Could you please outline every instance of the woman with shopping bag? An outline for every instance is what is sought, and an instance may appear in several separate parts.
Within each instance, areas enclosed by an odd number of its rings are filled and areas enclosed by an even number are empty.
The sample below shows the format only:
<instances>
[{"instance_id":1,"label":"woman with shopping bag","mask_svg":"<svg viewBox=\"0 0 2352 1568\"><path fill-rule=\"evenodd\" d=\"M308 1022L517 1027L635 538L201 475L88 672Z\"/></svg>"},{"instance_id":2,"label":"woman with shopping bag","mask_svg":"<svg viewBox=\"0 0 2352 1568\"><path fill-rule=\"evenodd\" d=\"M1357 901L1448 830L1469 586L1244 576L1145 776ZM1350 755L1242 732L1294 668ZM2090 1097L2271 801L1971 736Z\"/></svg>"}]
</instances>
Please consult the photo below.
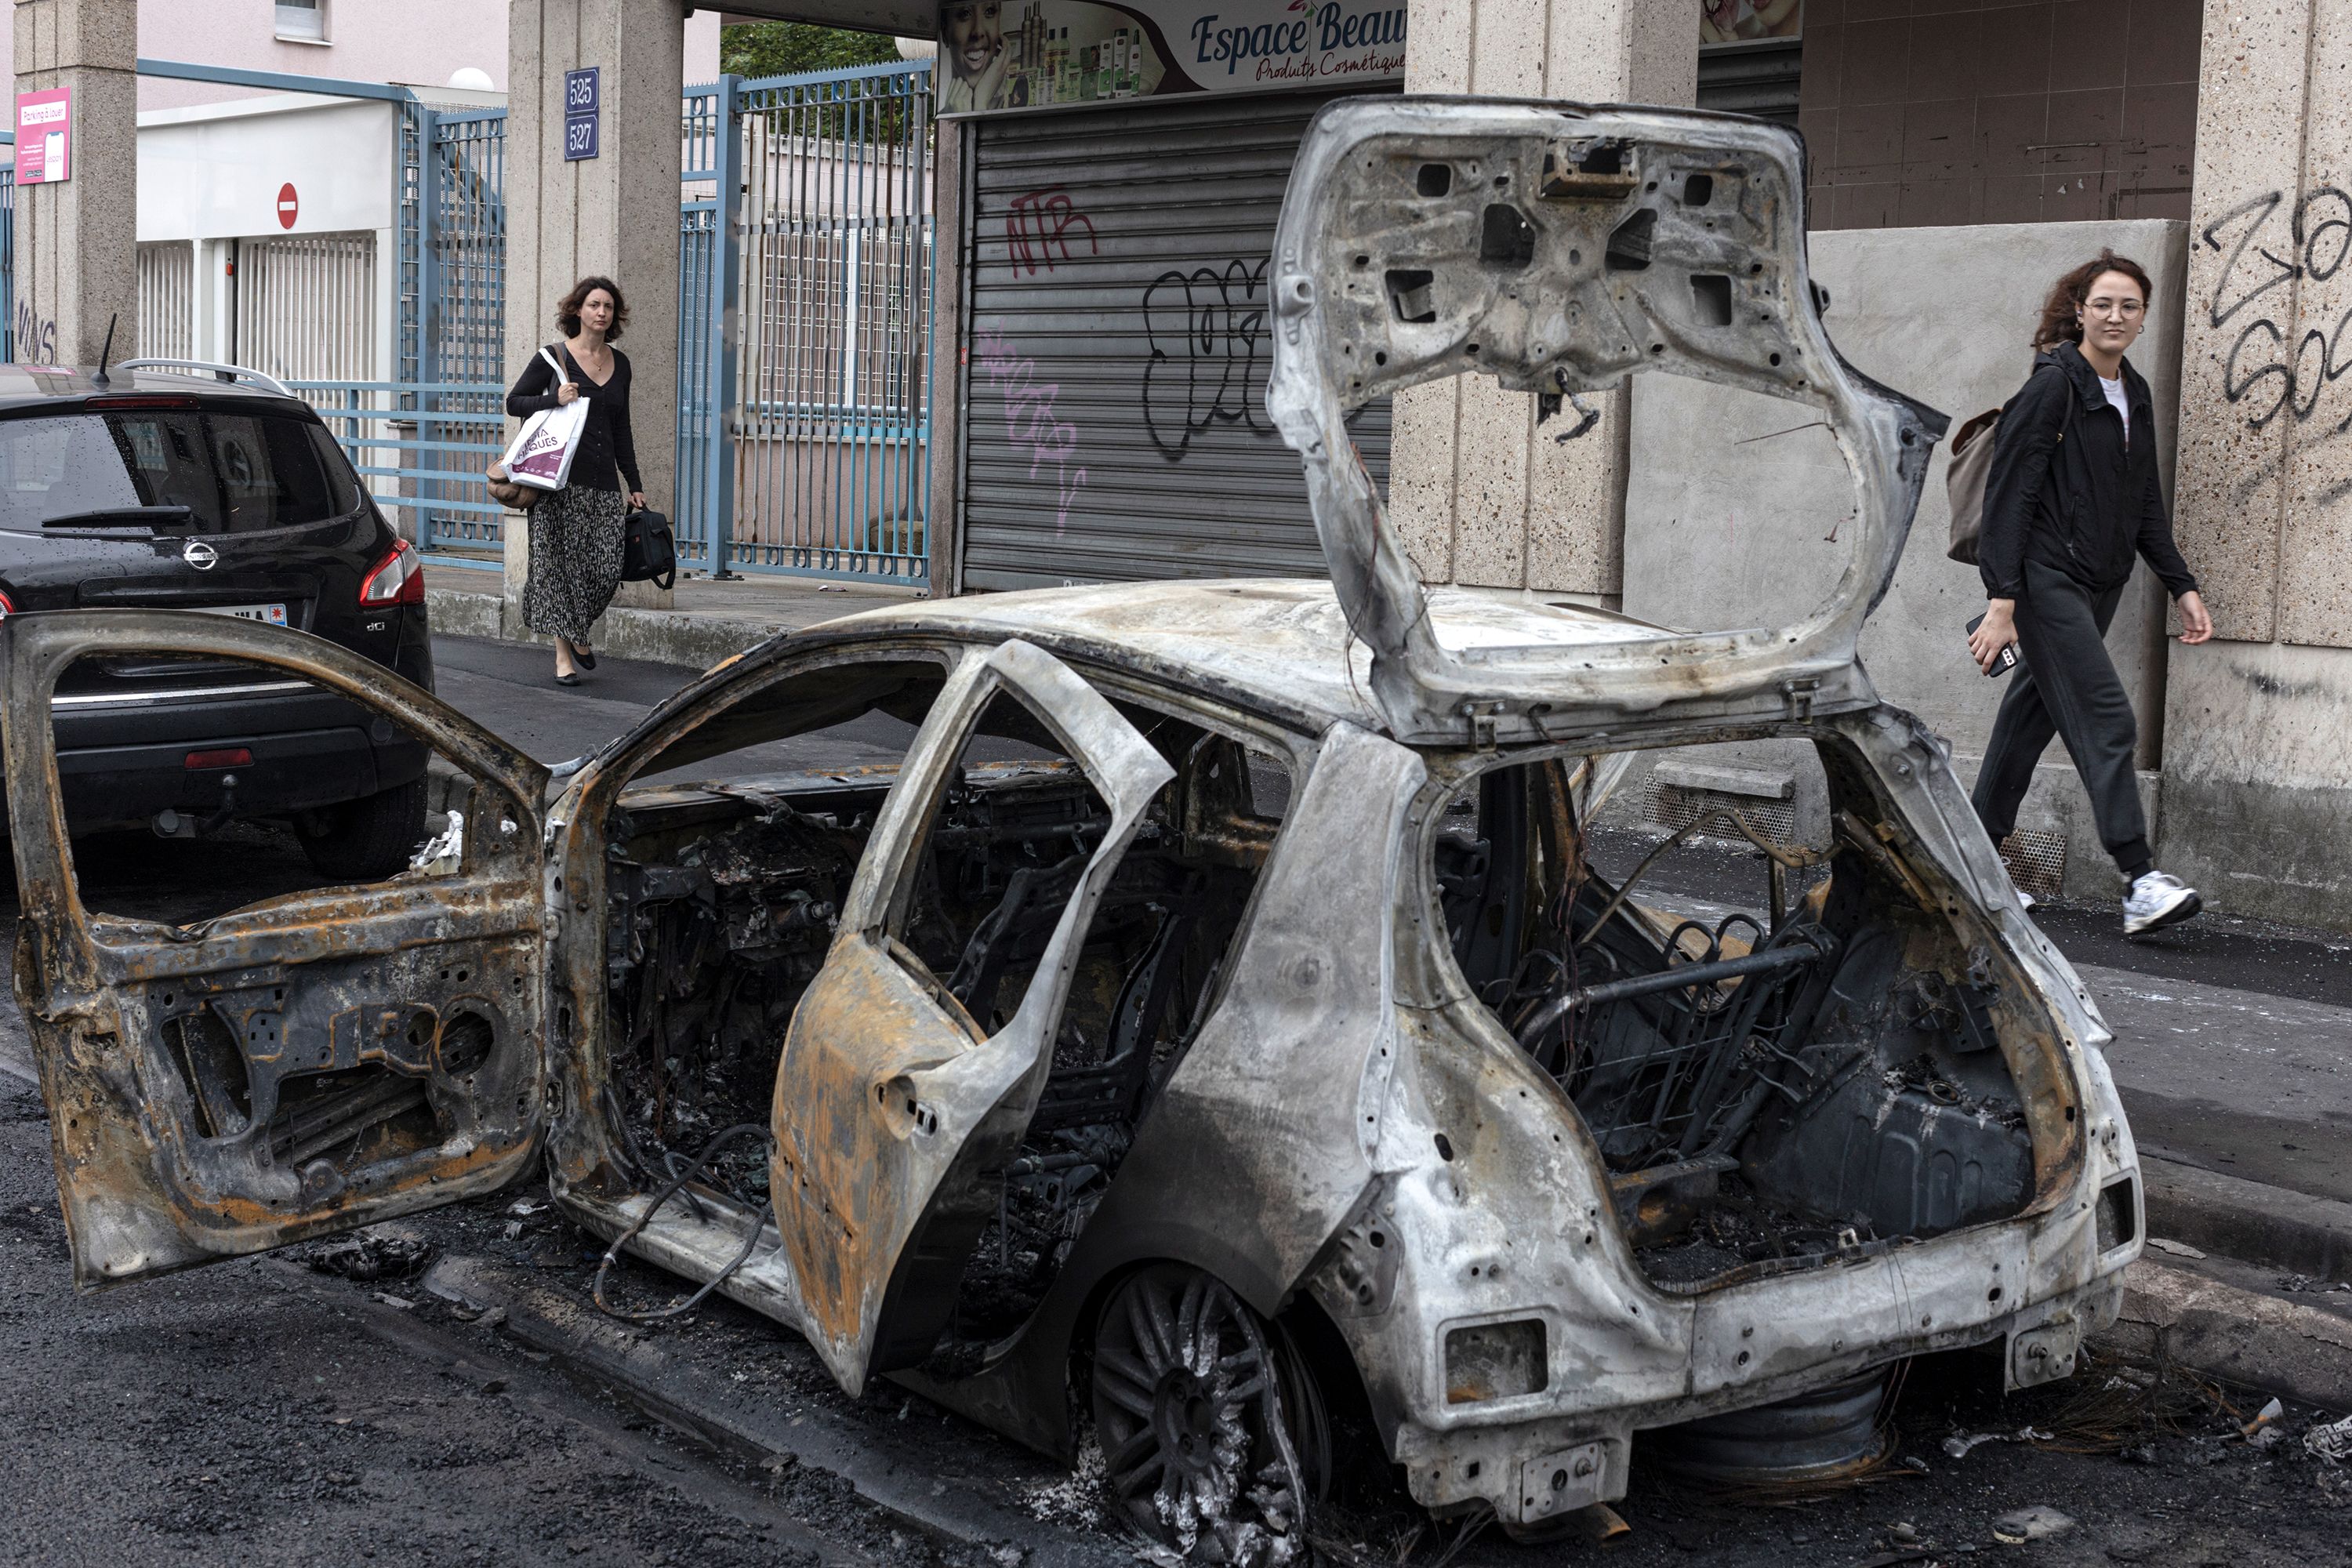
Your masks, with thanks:
<instances>
[{"instance_id":1,"label":"woman with shopping bag","mask_svg":"<svg viewBox=\"0 0 2352 1568\"><path fill-rule=\"evenodd\" d=\"M587 641L592 625L609 605L622 578L627 513L645 505L629 415L631 369L628 358L611 345L621 336L628 313L620 289L608 277L593 276L580 280L558 303L555 319L564 339L534 355L507 395L507 413L527 420L499 477L543 492L530 507L530 563L521 606L527 626L555 637L557 683L578 685L578 671L596 668Z\"/></svg>"}]
</instances>

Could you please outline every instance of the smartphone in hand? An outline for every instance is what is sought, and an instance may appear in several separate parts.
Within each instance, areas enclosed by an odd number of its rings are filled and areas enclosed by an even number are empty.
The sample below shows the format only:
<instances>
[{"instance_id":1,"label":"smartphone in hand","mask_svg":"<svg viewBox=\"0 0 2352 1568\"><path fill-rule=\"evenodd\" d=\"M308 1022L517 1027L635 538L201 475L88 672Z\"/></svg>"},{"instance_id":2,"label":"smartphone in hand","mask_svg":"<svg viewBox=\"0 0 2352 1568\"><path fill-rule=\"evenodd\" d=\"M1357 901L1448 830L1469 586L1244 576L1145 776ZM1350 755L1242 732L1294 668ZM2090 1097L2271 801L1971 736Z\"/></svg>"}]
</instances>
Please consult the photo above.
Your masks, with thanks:
<instances>
[{"instance_id":1,"label":"smartphone in hand","mask_svg":"<svg viewBox=\"0 0 2352 1568\"><path fill-rule=\"evenodd\" d=\"M2016 644L2011 643L2001 649L1991 668L1981 672L1989 677L1999 677L2015 667L2019 660ZM1980 613L1976 618L1968 623L1965 632L1972 637L1986 617Z\"/></svg>"}]
</instances>

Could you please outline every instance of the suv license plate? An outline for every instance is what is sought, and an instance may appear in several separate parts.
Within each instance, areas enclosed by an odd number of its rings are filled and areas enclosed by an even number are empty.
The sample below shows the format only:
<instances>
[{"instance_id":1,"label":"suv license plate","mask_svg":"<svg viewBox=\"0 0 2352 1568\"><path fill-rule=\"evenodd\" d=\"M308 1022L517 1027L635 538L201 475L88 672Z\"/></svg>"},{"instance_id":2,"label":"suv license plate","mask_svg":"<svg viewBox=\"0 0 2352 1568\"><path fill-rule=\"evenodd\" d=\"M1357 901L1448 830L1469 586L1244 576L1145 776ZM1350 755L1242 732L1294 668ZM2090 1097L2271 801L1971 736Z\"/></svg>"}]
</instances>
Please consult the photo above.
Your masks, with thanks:
<instances>
[{"instance_id":1,"label":"suv license plate","mask_svg":"<svg viewBox=\"0 0 2352 1568\"><path fill-rule=\"evenodd\" d=\"M199 607L201 612L260 622L279 626L289 626L287 607L283 603Z\"/></svg>"}]
</instances>

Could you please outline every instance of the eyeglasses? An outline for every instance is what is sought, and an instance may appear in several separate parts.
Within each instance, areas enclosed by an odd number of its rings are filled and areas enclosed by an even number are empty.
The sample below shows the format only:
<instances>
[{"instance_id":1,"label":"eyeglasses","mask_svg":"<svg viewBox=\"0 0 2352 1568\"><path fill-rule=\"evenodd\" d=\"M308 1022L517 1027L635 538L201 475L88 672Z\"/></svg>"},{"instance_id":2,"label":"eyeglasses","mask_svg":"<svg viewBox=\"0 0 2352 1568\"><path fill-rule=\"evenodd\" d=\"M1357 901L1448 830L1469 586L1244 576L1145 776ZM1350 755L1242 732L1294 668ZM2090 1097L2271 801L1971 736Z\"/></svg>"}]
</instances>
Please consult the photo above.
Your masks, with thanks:
<instances>
[{"instance_id":1,"label":"eyeglasses","mask_svg":"<svg viewBox=\"0 0 2352 1568\"><path fill-rule=\"evenodd\" d=\"M2146 308L2144 302L2136 299L2114 300L2102 297L2086 300L2082 308L2088 312L2105 316L2114 316L2127 320L2142 315Z\"/></svg>"}]
</instances>

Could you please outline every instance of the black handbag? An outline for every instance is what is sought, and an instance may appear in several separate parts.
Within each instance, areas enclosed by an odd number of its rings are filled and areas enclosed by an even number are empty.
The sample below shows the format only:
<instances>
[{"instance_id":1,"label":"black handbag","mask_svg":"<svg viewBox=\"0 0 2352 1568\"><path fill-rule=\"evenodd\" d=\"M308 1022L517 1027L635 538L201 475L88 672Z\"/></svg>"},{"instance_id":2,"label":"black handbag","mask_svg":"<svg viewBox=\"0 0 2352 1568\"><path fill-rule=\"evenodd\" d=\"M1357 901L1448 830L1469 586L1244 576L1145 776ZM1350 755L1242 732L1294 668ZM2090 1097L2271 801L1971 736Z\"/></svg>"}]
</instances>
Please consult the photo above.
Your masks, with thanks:
<instances>
[{"instance_id":1,"label":"black handbag","mask_svg":"<svg viewBox=\"0 0 2352 1568\"><path fill-rule=\"evenodd\" d=\"M673 527L667 516L645 508L630 511L625 518L625 548L622 575L623 581L653 581L663 590L673 587L677 565Z\"/></svg>"}]
</instances>

